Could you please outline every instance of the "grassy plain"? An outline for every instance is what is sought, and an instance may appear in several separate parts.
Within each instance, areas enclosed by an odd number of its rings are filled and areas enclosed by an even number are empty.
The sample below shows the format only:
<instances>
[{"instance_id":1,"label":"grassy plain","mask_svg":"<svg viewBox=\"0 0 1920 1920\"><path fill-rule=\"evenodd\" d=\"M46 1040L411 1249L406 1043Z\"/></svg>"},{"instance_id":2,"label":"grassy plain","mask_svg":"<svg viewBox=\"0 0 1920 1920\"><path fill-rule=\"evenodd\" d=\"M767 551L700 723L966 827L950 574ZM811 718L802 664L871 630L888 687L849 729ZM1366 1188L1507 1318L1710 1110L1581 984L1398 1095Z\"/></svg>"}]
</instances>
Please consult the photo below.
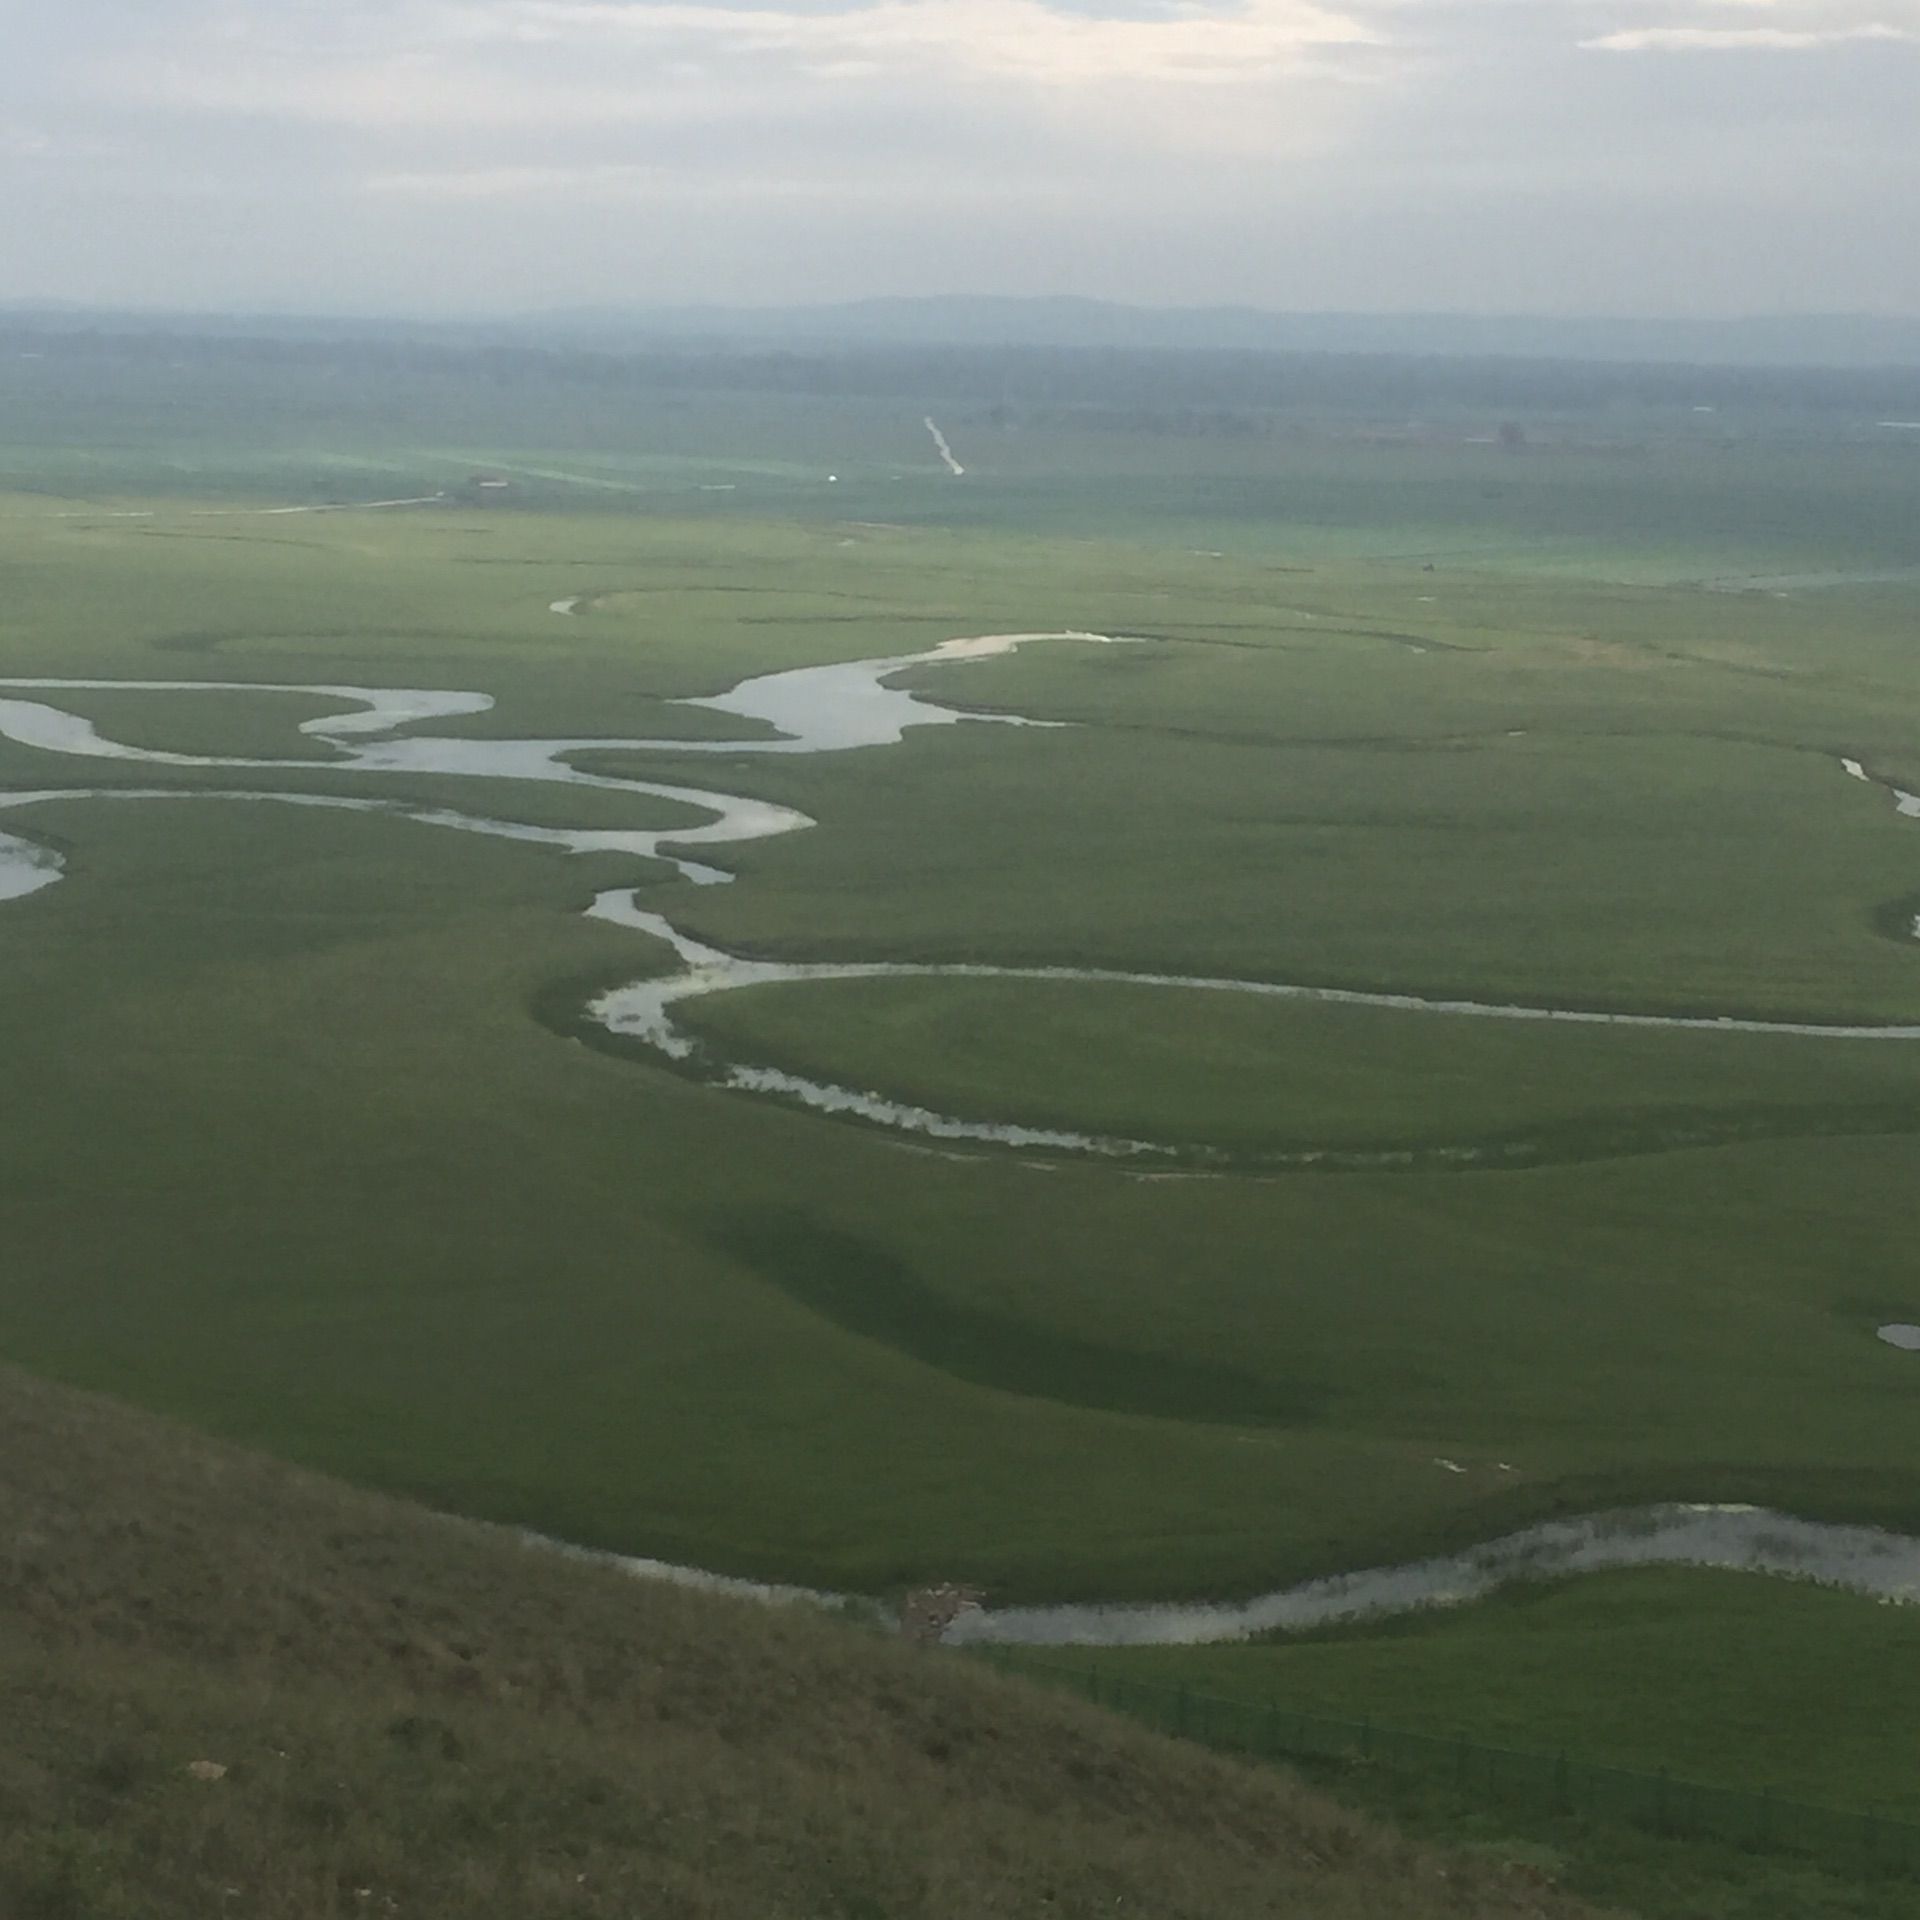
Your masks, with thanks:
<instances>
[{"instance_id":1,"label":"grassy plain","mask_svg":"<svg viewBox=\"0 0 1920 1920\"><path fill-rule=\"evenodd\" d=\"M1407 367L1339 377L1321 394L1311 360L1259 398L1258 370L1225 355L1138 367L1097 355L1004 362L936 356L910 366L684 364L623 379L608 365L478 364L469 356L261 355L229 346L209 352L0 355L1 481L49 498L136 507L321 504L467 489L478 472L510 479L516 501L541 511L621 510L1031 533L1252 558L1287 569L1340 560L1489 567L1503 574L1658 582L1913 572L1920 564L1908 505L1920 462L1910 437L1878 431L1874 414L1802 407L1790 394L1713 392L1716 411L1698 416L1670 390L1578 398L1496 399L1487 382L1453 395L1445 372L1406 384ZM974 484L954 485L921 422L938 414ZM1517 453L1499 441L1519 405L1529 443Z\"/></svg>"},{"instance_id":2,"label":"grassy plain","mask_svg":"<svg viewBox=\"0 0 1920 1920\"><path fill-rule=\"evenodd\" d=\"M1274 1699L1295 1710L1626 1768L1913 1820L1920 1819L1920 1787L1911 1767L1920 1612L1811 1585L1705 1570L1657 1569L1514 1587L1485 1602L1263 1643L1197 1648L1075 1652L1074 1664L1235 1698Z\"/></svg>"},{"instance_id":3,"label":"grassy plain","mask_svg":"<svg viewBox=\"0 0 1920 1920\"><path fill-rule=\"evenodd\" d=\"M290 432L254 470L232 438L138 458L103 443L86 472L16 445L7 459L46 490L0 500L0 672L479 687L500 700L464 732L713 737L719 718L667 704L773 667L915 650L956 633L1077 626L1143 637L1132 648L1053 647L921 677L944 698L1072 724L925 730L899 748L814 759L652 753L605 764L794 803L819 829L726 852L736 885L695 891L659 867L496 844L395 820L240 807L61 804L0 816L69 855L68 881L0 912L11 1256L0 1286L0 1351L348 1476L593 1543L868 1590L930 1574L975 1578L1000 1597L1232 1591L1483 1535L1550 1511L1653 1497L1732 1497L1920 1525L1914 1362L1874 1341L1880 1320L1920 1317L1912 1273L1920 1049L1464 1026L1166 995L893 983L711 1001L697 1016L752 1047L959 1108L1259 1146L1552 1135L1551 1165L1153 1182L1123 1169L920 1149L580 1044L572 1015L593 987L663 964L658 948L577 915L599 886L634 883L687 929L747 953L1147 968L1615 1008L1920 1020L1919 828L1837 766L1842 753L1920 786L1907 587L1725 591L1671 584L1693 577L1910 565L1914 468L1883 452L1678 449L1636 494L1618 454L1179 443L1007 435L960 484L930 469L918 419L843 410L838 480L717 477L753 440L746 415L682 417L672 486L641 493L528 477L510 505L291 516L238 511L278 498L386 497L462 462L620 479L637 453L468 437L331 465ZM129 739L202 751L300 756L310 697L98 694L63 701ZM619 796L265 768L243 781L601 825L673 817ZM231 776L0 748L0 785L209 788ZM804 442L828 414L773 409L761 446Z\"/></svg>"},{"instance_id":4,"label":"grassy plain","mask_svg":"<svg viewBox=\"0 0 1920 1920\"><path fill-rule=\"evenodd\" d=\"M1824 1588L1727 1573L1662 1568L1511 1588L1488 1601L1249 1645L1025 1655L1057 1684L1098 1676L1107 1701L1129 1698L1149 1721L1208 1727L1207 1700L1241 1702L1252 1711L1220 1724L1260 1726L1264 1707L1368 1728L1369 1758L1310 1762L1307 1770L1343 1797L1409 1828L1533 1863L1588 1899L1660 1920L1812 1920L1812 1916L1903 1916L1920 1909L1920 1891L1886 1862L1920 1827L1912 1764L1913 1673L1920 1614ZM1707 1811L1737 1834L1770 1829L1776 1851L1650 1832L1644 1817L1658 1794L1684 1808L1695 1785L1710 1788ZM1462 1790L1455 1755L1465 1740L1479 1770ZM1556 1780L1571 1780L1568 1803L1556 1809Z\"/></svg>"},{"instance_id":5,"label":"grassy plain","mask_svg":"<svg viewBox=\"0 0 1920 1920\"><path fill-rule=\"evenodd\" d=\"M1920 1064L1912 1050L1860 1041L1554 1025L1277 1000L1160 986L910 977L890 980L751 988L688 1003L677 1019L723 1058L771 1064L978 1120L1082 1130L1253 1161L1288 1153L1447 1155L1465 1152L1495 1166L1640 1152L1725 1139L1920 1130Z\"/></svg>"}]
</instances>

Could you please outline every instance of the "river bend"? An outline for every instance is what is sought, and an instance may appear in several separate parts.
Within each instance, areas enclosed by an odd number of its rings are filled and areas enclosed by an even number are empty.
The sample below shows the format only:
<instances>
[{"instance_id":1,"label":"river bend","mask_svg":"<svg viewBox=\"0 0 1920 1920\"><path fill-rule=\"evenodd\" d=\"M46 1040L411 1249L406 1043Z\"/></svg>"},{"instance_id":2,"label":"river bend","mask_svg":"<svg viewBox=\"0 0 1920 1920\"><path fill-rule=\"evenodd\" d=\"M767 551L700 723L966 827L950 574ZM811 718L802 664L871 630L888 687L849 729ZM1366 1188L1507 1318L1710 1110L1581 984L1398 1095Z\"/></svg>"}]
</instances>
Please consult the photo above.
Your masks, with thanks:
<instances>
[{"instance_id":1,"label":"river bend","mask_svg":"<svg viewBox=\"0 0 1920 1920\"><path fill-rule=\"evenodd\" d=\"M417 823L553 847L567 853L614 852L667 862L694 884L723 884L732 876L694 853L797 831L815 824L797 809L725 791L581 770L573 757L593 753L749 756L840 752L898 744L910 728L963 723L1042 727L1060 724L945 707L893 683L908 668L986 660L1041 640L1120 645L1113 637L1073 630L957 638L918 653L753 675L727 692L673 703L719 712L760 731L745 739L472 737L419 730L492 711L492 696L477 692L350 685L35 677L0 679L0 737L71 762L112 762L241 774L431 775L597 789L669 800L708 816L696 825L661 829L554 828L365 796L267 791L246 783L186 790L63 785L0 793L0 812L17 814L54 801L217 801L388 813ZM694 997L757 985L906 977L1085 982L1178 989L1462 1018L1905 1043L1920 1041L1920 1025L1830 1023L1555 1008L1254 980L1101 969L875 962L804 963L747 959L695 940L629 888L599 893L587 914L666 944L679 970L619 987L594 999L588 1013L600 1027L740 1092L772 1097L923 1138L1148 1162L1181 1158L1184 1150L1161 1142L955 1117L866 1091L754 1064L710 1061L674 1018L674 1007ZM137 746L105 737L92 722L39 695L92 692L293 694L345 709L299 723L296 734L319 750L314 758L221 757ZM0 831L0 903L19 901L58 882L64 869L58 852L17 831ZM1265 1163L1284 1166L1401 1165L1414 1154L1303 1150ZM1920 798L1875 780L1859 760L1844 759L1845 775L1884 788L1900 813L1920 818ZM1481 1148L1424 1148L1419 1159L1474 1164Z\"/></svg>"}]
</instances>

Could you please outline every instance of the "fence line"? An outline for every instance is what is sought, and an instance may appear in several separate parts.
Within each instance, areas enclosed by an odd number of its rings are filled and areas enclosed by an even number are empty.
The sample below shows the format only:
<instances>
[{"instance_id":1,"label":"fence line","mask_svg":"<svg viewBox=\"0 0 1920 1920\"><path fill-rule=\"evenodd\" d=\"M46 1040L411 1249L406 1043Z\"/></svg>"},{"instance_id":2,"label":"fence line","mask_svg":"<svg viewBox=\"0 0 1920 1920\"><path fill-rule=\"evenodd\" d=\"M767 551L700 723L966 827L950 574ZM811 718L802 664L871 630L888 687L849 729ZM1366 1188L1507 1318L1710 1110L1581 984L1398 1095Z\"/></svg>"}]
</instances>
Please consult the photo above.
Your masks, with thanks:
<instances>
[{"instance_id":1,"label":"fence line","mask_svg":"<svg viewBox=\"0 0 1920 1920\"><path fill-rule=\"evenodd\" d=\"M1920 1823L1869 1811L1845 1811L1774 1794L1713 1785L1580 1759L1565 1752L1551 1754L1492 1746L1460 1735L1422 1733L1375 1723L1296 1711L1271 1700L1216 1696L1179 1685L1151 1682L1012 1648L974 1649L998 1668L1074 1691L1090 1702L1207 1746L1261 1758L1338 1760L1437 1781L1471 1797L1493 1799L1560 1816L1579 1814L1633 1826L1667 1838L1714 1841L1746 1850L1796 1854L1855 1873L1920 1877Z\"/></svg>"}]
</instances>

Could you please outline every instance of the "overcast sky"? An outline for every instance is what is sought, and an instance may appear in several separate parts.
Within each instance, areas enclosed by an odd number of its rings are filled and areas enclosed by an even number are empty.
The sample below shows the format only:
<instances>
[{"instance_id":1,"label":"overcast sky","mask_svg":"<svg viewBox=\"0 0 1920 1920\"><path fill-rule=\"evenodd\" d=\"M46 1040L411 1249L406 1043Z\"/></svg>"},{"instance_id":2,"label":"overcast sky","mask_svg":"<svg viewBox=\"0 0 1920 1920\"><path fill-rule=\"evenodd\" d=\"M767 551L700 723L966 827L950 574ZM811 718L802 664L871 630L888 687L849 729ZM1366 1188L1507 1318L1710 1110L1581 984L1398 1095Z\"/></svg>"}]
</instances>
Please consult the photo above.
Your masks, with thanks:
<instances>
[{"instance_id":1,"label":"overcast sky","mask_svg":"<svg viewBox=\"0 0 1920 1920\"><path fill-rule=\"evenodd\" d=\"M834 299L880 293L1077 293L1163 304L1249 302L1276 307L1679 314L1920 309L1920 0L741 0L0 0L0 297L350 311L476 312L587 304Z\"/></svg>"}]
</instances>

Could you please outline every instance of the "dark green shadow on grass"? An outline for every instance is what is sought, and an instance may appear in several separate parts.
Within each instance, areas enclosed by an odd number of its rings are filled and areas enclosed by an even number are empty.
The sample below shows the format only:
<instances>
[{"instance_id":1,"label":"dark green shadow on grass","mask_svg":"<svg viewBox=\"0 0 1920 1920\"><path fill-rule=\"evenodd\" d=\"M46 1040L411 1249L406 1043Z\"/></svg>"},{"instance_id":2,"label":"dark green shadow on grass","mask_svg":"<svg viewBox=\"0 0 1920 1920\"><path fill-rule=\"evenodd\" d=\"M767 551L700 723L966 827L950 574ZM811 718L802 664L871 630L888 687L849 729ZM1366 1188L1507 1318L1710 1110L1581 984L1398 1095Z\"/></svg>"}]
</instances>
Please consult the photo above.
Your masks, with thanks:
<instances>
[{"instance_id":1,"label":"dark green shadow on grass","mask_svg":"<svg viewBox=\"0 0 1920 1920\"><path fill-rule=\"evenodd\" d=\"M1087 1409L1216 1424L1259 1426L1297 1426L1317 1416L1323 1396L1294 1384L1278 1384L1226 1367L1128 1348L1046 1328L992 1310L953 1301L921 1282L895 1254L867 1240L823 1223L798 1208L762 1207L707 1214L692 1223L709 1243L797 1302L835 1325L968 1383Z\"/></svg>"}]
</instances>

